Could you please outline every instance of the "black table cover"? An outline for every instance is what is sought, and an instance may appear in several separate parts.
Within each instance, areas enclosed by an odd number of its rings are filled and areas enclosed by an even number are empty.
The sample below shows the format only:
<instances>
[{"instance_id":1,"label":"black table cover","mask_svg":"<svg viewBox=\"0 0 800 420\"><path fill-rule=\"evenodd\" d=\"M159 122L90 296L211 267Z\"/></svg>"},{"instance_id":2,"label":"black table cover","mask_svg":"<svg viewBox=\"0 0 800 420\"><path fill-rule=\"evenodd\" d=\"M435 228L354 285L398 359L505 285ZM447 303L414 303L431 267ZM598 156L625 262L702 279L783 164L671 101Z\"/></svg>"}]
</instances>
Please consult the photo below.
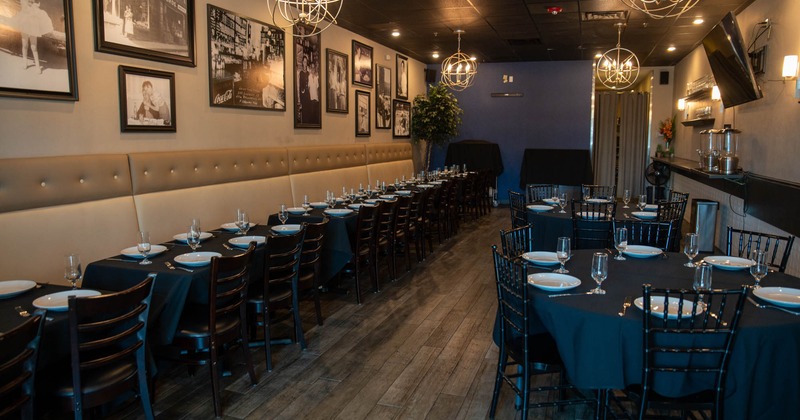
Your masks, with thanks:
<instances>
[{"instance_id":1,"label":"black table cover","mask_svg":"<svg viewBox=\"0 0 800 420\"><path fill-rule=\"evenodd\" d=\"M527 184L550 184L578 186L582 184L593 184L593 178L592 165L589 150L555 149L525 149L520 172L520 188L524 189Z\"/></svg>"},{"instance_id":2,"label":"black table cover","mask_svg":"<svg viewBox=\"0 0 800 420\"><path fill-rule=\"evenodd\" d=\"M459 142L449 143L446 155L445 166L458 165L460 167L466 164L468 170L472 171L477 170L490 170L495 177L499 176L504 170L504 168L498 144L482 140L464 140Z\"/></svg>"}]
</instances>

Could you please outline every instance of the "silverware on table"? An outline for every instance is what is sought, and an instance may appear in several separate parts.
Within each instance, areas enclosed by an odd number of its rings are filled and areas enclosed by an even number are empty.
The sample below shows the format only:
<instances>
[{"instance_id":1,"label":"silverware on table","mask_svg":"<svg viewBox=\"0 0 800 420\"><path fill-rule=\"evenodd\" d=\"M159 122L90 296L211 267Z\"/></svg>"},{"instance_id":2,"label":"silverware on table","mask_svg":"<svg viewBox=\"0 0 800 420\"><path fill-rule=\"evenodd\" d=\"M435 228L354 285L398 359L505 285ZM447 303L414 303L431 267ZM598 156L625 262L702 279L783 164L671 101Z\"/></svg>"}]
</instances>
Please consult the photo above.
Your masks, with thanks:
<instances>
[{"instance_id":1,"label":"silverware on table","mask_svg":"<svg viewBox=\"0 0 800 420\"><path fill-rule=\"evenodd\" d=\"M624 316L628 308L632 305L633 299L631 296L626 296L623 304L622 309L618 314L620 317Z\"/></svg>"},{"instance_id":2,"label":"silverware on table","mask_svg":"<svg viewBox=\"0 0 800 420\"><path fill-rule=\"evenodd\" d=\"M242 249L240 248L234 247L226 243L223 243L222 246L228 250L233 251L246 252L246 249Z\"/></svg>"},{"instance_id":3,"label":"silverware on table","mask_svg":"<svg viewBox=\"0 0 800 420\"><path fill-rule=\"evenodd\" d=\"M106 258L106 260L117 261L123 262L138 263L138 261L136 260L131 259L113 258Z\"/></svg>"},{"instance_id":4,"label":"silverware on table","mask_svg":"<svg viewBox=\"0 0 800 420\"><path fill-rule=\"evenodd\" d=\"M171 270L179 269L190 273L193 273L193 270L180 266L175 266L168 261L164 261L165 265Z\"/></svg>"},{"instance_id":5,"label":"silverware on table","mask_svg":"<svg viewBox=\"0 0 800 420\"><path fill-rule=\"evenodd\" d=\"M590 291L588 292L570 293L566 293L558 294L548 295L549 298L560 297L570 296L589 295L594 294Z\"/></svg>"},{"instance_id":6,"label":"silverware on table","mask_svg":"<svg viewBox=\"0 0 800 420\"><path fill-rule=\"evenodd\" d=\"M169 261L165 261L164 264L171 270L175 270L175 268Z\"/></svg>"},{"instance_id":7,"label":"silverware on table","mask_svg":"<svg viewBox=\"0 0 800 420\"><path fill-rule=\"evenodd\" d=\"M800 312L796 312L782 307L773 305L761 304L757 302L748 295L747 300L751 303L758 308L763 309L773 309L777 310L797 316L800 316Z\"/></svg>"},{"instance_id":8,"label":"silverware on table","mask_svg":"<svg viewBox=\"0 0 800 420\"><path fill-rule=\"evenodd\" d=\"M24 317L30 317L31 315L29 312L20 306L16 306L14 309L18 312L19 316Z\"/></svg>"}]
</instances>

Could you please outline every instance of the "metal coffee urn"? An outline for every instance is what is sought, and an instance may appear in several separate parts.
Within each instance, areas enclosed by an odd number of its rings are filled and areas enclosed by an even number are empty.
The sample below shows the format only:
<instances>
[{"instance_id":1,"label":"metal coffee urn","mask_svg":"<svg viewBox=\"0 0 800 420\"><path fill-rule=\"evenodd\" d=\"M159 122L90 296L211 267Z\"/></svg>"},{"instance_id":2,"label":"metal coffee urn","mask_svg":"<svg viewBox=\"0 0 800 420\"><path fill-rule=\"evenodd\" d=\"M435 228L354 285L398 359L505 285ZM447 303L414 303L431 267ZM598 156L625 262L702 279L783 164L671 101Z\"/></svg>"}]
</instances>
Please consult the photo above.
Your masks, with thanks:
<instances>
[{"instance_id":1,"label":"metal coffee urn","mask_svg":"<svg viewBox=\"0 0 800 420\"><path fill-rule=\"evenodd\" d=\"M697 151L699 156L700 170L714 173L719 172L719 161L720 149L717 136L715 134L716 130L709 129L700 131L701 137L701 142L700 147Z\"/></svg>"},{"instance_id":2,"label":"metal coffee urn","mask_svg":"<svg viewBox=\"0 0 800 420\"><path fill-rule=\"evenodd\" d=\"M737 172L739 162L738 151L738 141L741 131L733 128L726 124L722 130L716 130L721 138L720 144L721 146L719 162L719 172L726 175L733 174Z\"/></svg>"}]
</instances>

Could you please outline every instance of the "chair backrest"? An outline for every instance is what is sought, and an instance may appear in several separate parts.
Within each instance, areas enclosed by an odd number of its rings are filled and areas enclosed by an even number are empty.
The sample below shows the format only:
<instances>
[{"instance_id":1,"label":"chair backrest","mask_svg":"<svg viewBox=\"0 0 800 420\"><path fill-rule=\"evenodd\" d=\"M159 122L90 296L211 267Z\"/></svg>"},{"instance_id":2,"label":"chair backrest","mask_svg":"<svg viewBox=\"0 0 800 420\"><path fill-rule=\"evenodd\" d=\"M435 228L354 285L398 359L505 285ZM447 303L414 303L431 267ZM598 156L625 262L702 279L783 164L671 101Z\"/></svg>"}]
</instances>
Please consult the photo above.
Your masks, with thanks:
<instances>
[{"instance_id":1,"label":"chair backrest","mask_svg":"<svg viewBox=\"0 0 800 420\"><path fill-rule=\"evenodd\" d=\"M12 418L33 419L34 390L38 348L44 321L44 311L36 313L24 323L9 331L0 333L0 418Z\"/></svg>"},{"instance_id":2,"label":"chair backrest","mask_svg":"<svg viewBox=\"0 0 800 420\"><path fill-rule=\"evenodd\" d=\"M682 221L683 213L685 209L686 203L685 201L672 201L662 200L658 202L657 216L657 220L662 222L675 221Z\"/></svg>"},{"instance_id":3,"label":"chair backrest","mask_svg":"<svg viewBox=\"0 0 800 420\"><path fill-rule=\"evenodd\" d=\"M504 255L514 258L518 257L527 252L533 251L533 225L531 224L519 227L500 231L502 250Z\"/></svg>"},{"instance_id":4,"label":"chair backrest","mask_svg":"<svg viewBox=\"0 0 800 420\"><path fill-rule=\"evenodd\" d=\"M666 252L671 251L675 225L678 222L668 222L646 221L626 219L619 221L614 219L613 226L613 231L623 227L627 229L627 241L628 245L645 245L659 248Z\"/></svg>"},{"instance_id":5,"label":"chair backrest","mask_svg":"<svg viewBox=\"0 0 800 420\"><path fill-rule=\"evenodd\" d=\"M513 354L517 360L526 360L521 358L528 354L528 312L529 300L527 287L527 264L516 259L502 254L498 251L496 246L492 246L494 261L498 302L498 308L500 319L500 337L501 355L504 348L508 352L514 352L519 349L515 344L521 336L523 345L521 351L525 354Z\"/></svg>"},{"instance_id":6,"label":"chair backrest","mask_svg":"<svg viewBox=\"0 0 800 420\"><path fill-rule=\"evenodd\" d=\"M792 248L795 236L791 235L785 236L738 229L728 226L727 231L727 242L726 251L727 255L748 258L751 251L756 250L764 251L767 256L768 264L771 269L781 272L785 272ZM736 243L736 248L734 249L734 243Z\"/></svg>"},{"instance_id":7,"label":"chair backrest","mask_svg":"<svg viewBox=\"0 0 800 420\"><path fill-rule=\"evenodd\" d=\"M376 237L376 227L379 222L378 211L379 213L379 206L363 205L358 210L356 226L355 238L352 242L354 248L354 252L357 256L360 250L374 246L374 242Z\"/></svg>"},{"instance_id":8,"label":"chair backrest","mask_svg":"<svg viewBox=\"0 0 800 420\"><path fill-rule=\"evenodd\" d=\"M255 249L255 243L252 241L246 252L233 256L215 257L211 258L209 285L209 317L208 322L211 341L221 344L233 337L219 337L217 333L218 323L222 320L231 320L232 322L243 323L245 318L245 309L250 272L249 272ZM239 332L239 328L228 329L232 336Z\"/></svg>"},{"instance_id":9,"label":"chair backrest","mask_svg":"<svg viewBox=\"0 0 800 420\"><path fill-rule=\"evenodd\" d=\"M416 226L422 222L424 217L426 207L429 195L432 191L430 189L426 189L418 192L414 192L412 196L411 210L410 219L410 223Z\"/></svg>"},{"instance_id":10,"label":"chair backrest","mask_svg":"<svg viewBox=\"0 0 800 420\"><path fill-rule=\"evenodd\" d=\"M733 346L735 334L748 291L747 286L730 290L693 291L685 290L655 289L646 283L643 287L643 349L644 353L643 386L644 393L658 391L658 377L673 377L683 375L694 383L707 384L707 389L715 392L717 404L721 406L729 356Z\"/></svg>"},{"instance_id":11,"label":"chair backrest","mask_svg":"<svg viewBox=\"0 0 800 420\"><path fill-rule=\"evenodd\" d=\"M613 243L611 235L616 208L616 203L591 202L572 200L571 207L573 231L573 238L572 243L573 249L599 249L606 248Z\"/></svg>"},{"instance_id":12,"label":"chair backrest","mask_svg":"<svg viewBox=\"0 0 800 420\"><path fill-rule=\"evenodd\" d=\"M405 233L410 223L412 211L413 196L398 196L397 201L396 220L395 227L396 233Z\"/></svg>"},{"instance_id":13,"label":"chair backrest","mask_svg":"<svg viewBox=\"0 0 800 420\"><path fill-rule=\"evenodd\" d=\"M85 380L126 365L133 372L145 368L144 364L148 318L155 274L151 274L142 282L126 290L114 293L88 297L69 296L68 301L68 317L70 344L72 383L72 409L77 415L87 408L96 406L112 401L125 392L137 387L138 375L121 376L119 384L107 384L101 389L84 389ZM141 394L150 392L146 389L138 389Z\"/></svg>"},{"instance_id":14,"label":"chair backrest","mask_svg":"<svg viewBox=\"0 0 800 420\"><path fill-rule=\"evenodd\" d=\"M616 200L616 186L604 185L586 184L582 184L581 189L581 200L586 200L590 198L604 199L608 199L614 201Z\"/></svg>"},{"instance_id":15,"label":"chair backrest","mask_svg":"<svg viewBox=\"0 0 800 420\"><path fill-rule=\"evenodd\" d=\"M324 218L321 222L315 223L305 223L305 232L302 250L300 268L304 273L308 270L317 273L321 265L321 252L324 244L326 228L329 222L329 218Z\"/></svg>"},{"instance_id":16,"label":"chair backrest","mask_svg":"<svg viewBox=\"0 0 800 420\"><path fill-rule=\"evenodd\" d=\"M381 238L389 237L393 237L395 231L398 200L386 201L380 203L379 208L379 212L377 232Z\"/></svg>"},{"instance_id":17,"label":"chair backrest","mask_svg":"<svg viewBox=\"0 0 800 420\"><path fill-rule=\"evenodd\" d=\"M528 203L539 201L544 199L553 197L553 192L554 184L526 184L526 199Z\"/></svg>"},{"instance_id":18,"label":"chair backrest","mask_svg":"<svg viewBox=\"0 0 800 420\"><path fill-rule=\"evenodd\" d=\"M527 220L524 195L513 190L509 190L509 201L511 216L512 228L514 228L527 225Z\"/></svg>"},{"instance_id":19,"label":"chair backrest","mask_svg":"<svg viewBox=\"0 0 800 420\"><path fill-rule=\"evenodd\" d=\"M298 278L300 264L301 264L305 237L307 233L305 223L300 231L290 235L281 235L268 237L266 244L265 257L264 277L265 299L268 297L270 288L282 284L290 284Z\"/></svg>"}]
</instances>

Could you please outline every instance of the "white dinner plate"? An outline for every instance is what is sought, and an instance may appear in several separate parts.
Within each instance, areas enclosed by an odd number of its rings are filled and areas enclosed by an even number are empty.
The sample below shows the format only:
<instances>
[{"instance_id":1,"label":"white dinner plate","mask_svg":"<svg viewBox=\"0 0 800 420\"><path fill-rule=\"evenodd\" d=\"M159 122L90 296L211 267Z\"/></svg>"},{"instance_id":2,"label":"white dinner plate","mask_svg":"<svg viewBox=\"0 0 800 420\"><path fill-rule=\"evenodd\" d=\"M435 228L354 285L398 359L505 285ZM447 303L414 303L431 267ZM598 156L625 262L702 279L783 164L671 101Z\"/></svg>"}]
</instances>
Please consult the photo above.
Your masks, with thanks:
<instances>
[{"instance_id":1,"label":"white dinner plate","mask_svg":"<svg viewBox=\"0 0 800 420\"><path fill-rule=\"evenodd\" d=\"M419 188L425 189L434 187L434 185L430 184L420 184L416 186Z\"/></svg>"},{"instance_id":2,"label":"white dinner plate","mask_svg":"<svg viewBox=\"0 0 800 420\"><path fill-rule=\"evenodd\" d=\"M628 245L624 251L622 251L623 254L634 258L648 258L660 255L664 252L660 249L655 247L640 245Z\"/></svg>"},{"instance_id":3,"label":"white dinner plate","mask_svg":"<svg viewBox=\"0 0 800 420\"><path fill-rule=\"evenodd\" d=\"M547 291L560 291L572 289L580 285L581 281L577 278L569 275L554 273L536 273L528 275L528 283L540 289Z\"/></svg>"},{"instance_id":4,"label":"white dinner plate","mask_svg":"<svg viewBox=\"0 0 800 420\"><path fill-rule=\"evenodd\" d=\"M204 266L210 264L211 257L220 257L222 254L215 252L193 252L179 255L174 258L174 261L188 266Z\"/></svg>"},{"instance_id":5,"label":"white dinner plate","mask_svg":"<svg viewBox=\"0 0 800 420\"><path fill-rule=\"evenodd\" d=\"M66 311L68 308L68 296L84 297L95 296L102 294L99 291L86 289L76 289L74 290L69 290L50 294L42 296L36 299L32 303L34 307L51 311Z\"/></svg>"},{"instance_id":6,"label":"white dinner plate","mask_svg":"<svg viewBox=\"0 0 800 420\"><path fill-rule=\"evenodd\" d=\"M342 217L353 213L354 211L351 209L327 209L323 211L326 214L335 217Z\"/></svg>"},{"instance_id":7,"label":"white dinner plate","mask_svg":"<svg viewBox=\"0 0 800 420\"><path fill-rule=\"evenodd\" d=\"M640 211L633 211L635 212L631 212L631 215L640 219L645 220L652 220L656 218L658 213L654 212Z\"/></svg>"},{"instance_id":8,"label":"white dinner plate","mask_svg":"<svg viewBox=\"0 0 800 420\"><path fill-rule=\"evenodd\" d=\"M32 289L36 286L36 282L29 280L9 280L5 281L0 281L0 299L13 297Z\"/></svg>"},{"instance_id":9,"label":"white dinner plate","mask_svg":"<svg viewBox=\"0 0 800 420\"><path fill-rule=\"evenodd\" d=\"M120 250L120 254L130 258L139 259L143 259L142 255L135 246ZM152 257L160 254L166 251L168 249L162 245L151 245L151 250L147 254L147 258Z\"/></svg>"},{"instance_id":10,"label":"white dinner plate","mask_svg":"<svg viewBox=\"0 0 800 420\"><path fill-rule=\"evenodd\" d=\"M743 258L728 256L708 256L702 260L719 269L732 271L748 269L751 266L755 264L755 262L751 260Z\"/></svg>"},{"instance_id":11,"label":"white dinner plate","mask_svg":"<svg viewBox=\"0 0 800 420\"><path fill-rule=\"evenodd\" d=\"M543 212L550 211L554 208L553 207L548 205L528 205L527 208L535 212Z\"/></svg>"},{"instance_id":12,"label":"white dinner plate","mask_svg":"<svg viewBox=\"0 0 800 420\"><path fill-rule=\"evenodd\" d=\"M373 204L373 205L378 203L384 201L383 199L366 199L365 198L364 203L369 204Z\"/></svg>"},{"instance_id":13,"label":"white dinner plate","mask_svg":"<svg viewBox=\"0 0 800 420\"><path fill-rule=\"evenodd\" d=\"M438 181L431 181L430 184L439 185L443 184L443 181L436 180Z\"/></svg>"},{"instance_id":14,"label":"white dinner plate","mask_svg":"<svg viewBox=\"0 0 800 420\"><path fill-rule=\"evenodd\" d=\"M535 252L527 252L522 255L522 258L531 263L536 265L545 266L552 266L560 264L558 260L555 252L550 252L539 251Z\"/></svg>"},{"instance_id":15,"label":"white dinner plate","mask_svg":"<svg viewBox=\"0 0 800 420\"><path fill-rule=\"evenodd\" d=\"M231 222L229 223L225 223L220 226L223 229L230 232L237 232L239 229L235 222ZM249 223L249 228L253 228L256 224L252 222Z\"/></svg>"},{"instance_id":16,"label":"white dinner plate","mask_svg":"<svg viewBox=\"0 0 800 420\"><path fill-rule=\"evenodd\" d=\"M753 294L761 299L773 304L780 306L792 308L796 308L800 307L800 289L784 287L762 287L753 289Z\"/></svg>"},{"instance_id":17,"label":"white dinner plate","mask_svg":"<svg viewBox=\"0 0 800 420\"><path fill-rule=\"evenodd\" d=\"M651 296L651 316L663 317L664 307L664 296ZM678 310L680 299L675 297L670 297L667 303L668 319L676 319L678 316ZM692 308L693 302L689 300L683 300L682 313L682 318L692 316ZM634 305L641 310L643 310L644 297L640 297L634 300ZM701 314L705 310L705 305L698 301L697 314Z\"/></svg>"},{"instance_id":18,"label":"white dinner plate","mask_svg":"<svg viewBox=\"0 0 800 420\"><path fill-rule=\"evenodd\" d=\"M301 229L301 225L297 224L286 224L282 225L271 226L271 230L277 234L282 235L288 235L293 234L297 232Z\"/></svg>"},{"instance_id":19,"label":"white dinner plate","mask_svg":"<svg viewBox=\"0 0 800 420\"><path fill-rule=\"evenodd\" d=\"M364 204L357 203L353 203L355 204L350 204L349 203L348 208L355 210L356 211Z\"/></svg>"},{"instance_id":20,"label":"white dinner plate","mask_svg":"<svg viewBox=\"0 0 800 420\"><path fill-rule=\"evenodd\" d=\"M239 248L248 248L251 241L257 242L257 246L263 245L266 240L266 236L237 236L239 237L232 238L228 241L230 244Z\"/></svg>"},{"instance_id":21,"label":"white dinner plate","mask_svg":"<svg viewBox=\"0 0 800 420\"><path fill-rule=\"evenodd\" d=\"M559 204L559 200L555 198L546 198L542 200L542 201L548 204L554 205L558 205Z\"/></svg>"},{"instance_id":22,"label":"white dinner plate","mask_svg":"<svg viewBox=\"0 0 800 420\"><path fill-rule=\"evenodd\" d=\"M395 192L397 195L406 196L410 196L412 195L412 191L408 190L399 190Z\"/></svg>"},{"instance_id":23,"label":"white dinner plate","mask_svg":"<svg viewBox=\"0 0 800 420\"><path fill-rule=\"evenodd\" d=\"M653 212L657 211L658 207L658 205L656 204L646 204L644 208L645 211L649 211Z\"/></svg>"},{"instance_id":24,"label":"white dinner plate","mask_svg":"<svg viewBox=\"0 0 800 420\"><path fill-rule=\"evenodd\" d=\"M611 201L607 199L603 198L590 198L584 201L591 203L610 203Z\"/></svg>"},{"instance_id":25,"label":"white dinner plate","mask_svg":"<svg viewBox=\"0 0 800 420\"><path fill-rule=\"evenodd\" d=\"M187 233L182 233L173 236L173 239L182 243L186 243ZM200 241L201 241L205 240L214 236L211 233L207 232L201 232L200 237Z\"/></svg>"},{"instance_id":26,"label":"white dinner plate","mask_svg":"<svg viewBox=\"0 0 800 420\"><path fill-rule=\"evenodd\" d=\"M397 196L394 194L385 194L383 195L379 195L379 198L392 201L397 199Z\"/></svg>"},{"instance_id":27,"label":"white dinner plate","mask_svg":"<svg viewBox=\"0 0 800 420\"><path fill-rule=\"evenodd\" d=\"M595 220L606 217L606 213L596 212L579 212L578 214L580 218L590 220Z\"/></svg>"},{"instance_id":28,"label":"white dinner plate","mask_svg":"<svg viewBox=\"0 0 800 420\"><path fill-rule=\"evenodd\" d=\"M323 209L328 208L328 203L324 202L314 202L310 203L310 206L315 209Z\"/></svg>"},{"instance_id":29,"label":"white dinner plate","mask_svg":"<svg viewBox=\"0 0 800 420\"><path fill-rule=\"evenodd\" d=\"M295 215L301 215L305 213L306 211L304 208L300 207L290 207L285 210L290 214Z\"/></svg>"}]
</instances>

